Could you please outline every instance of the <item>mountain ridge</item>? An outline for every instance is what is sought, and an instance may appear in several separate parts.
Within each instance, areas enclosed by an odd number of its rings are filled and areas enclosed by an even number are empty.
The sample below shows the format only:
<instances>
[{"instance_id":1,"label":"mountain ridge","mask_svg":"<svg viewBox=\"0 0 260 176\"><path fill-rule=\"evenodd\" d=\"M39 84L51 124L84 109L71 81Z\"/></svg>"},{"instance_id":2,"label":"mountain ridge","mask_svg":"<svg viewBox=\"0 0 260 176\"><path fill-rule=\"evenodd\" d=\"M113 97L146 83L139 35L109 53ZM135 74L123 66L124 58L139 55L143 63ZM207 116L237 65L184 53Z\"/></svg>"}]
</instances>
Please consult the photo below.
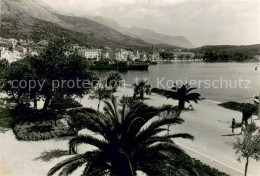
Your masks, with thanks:
<instances>
[{"instance_id":1,"label":"mountain ridge","mask_svg":"<svg viewBox=\"0 0 260 176\"><path fill-rule=\"evenodd\" d=\"M98 16L87 16L85 17L93 20L99 23L103 24L120 32L127 35L132 37L139 38L149 43L154 44L164 44L176 46L186 48L194 48L190 41L185 38L186 37L180 36L173 36L159 33L152 30L134 26L129 28L123 27L120 25L114 20L109 18Z\"/></svg>"},{"instance_id":2,"label":"mountain ridge","mask_svg":"<svg viewBox=\"0 0 260 176\"><path fill-rule=\"evenodd\" d=\"M1 31L7 32L9 36L10 35L17 35L21 34L21 31L26 32L30 36L32 32L36 32L38 31L33 31L31 27L36 23L38 24L37 20L42 20L43 23L49 22L57 25L47 25L50 27L54 27L60 28L57 30L63 30L64 27L68 33L72 33L76 32L79 34L83 34L89 36L98 40L105 41L111 41L107 43L114 43L115 45L130 46L150 47L152 45L142 40L130 37L119 32L111 28L105 26L92 20L81 17L67 16L55 13L43 7L34 1L30 0L2 0L1 9ZM30 28L30 30L22 29L16 27L18 26L26 28ZM56 30L55 29L48 31L52 32ZM12 31L8 33L7 29ZM39 27L35 29L40 30ZM3 32L0 33L2 36Z\"/></svg>"}]
</instances>

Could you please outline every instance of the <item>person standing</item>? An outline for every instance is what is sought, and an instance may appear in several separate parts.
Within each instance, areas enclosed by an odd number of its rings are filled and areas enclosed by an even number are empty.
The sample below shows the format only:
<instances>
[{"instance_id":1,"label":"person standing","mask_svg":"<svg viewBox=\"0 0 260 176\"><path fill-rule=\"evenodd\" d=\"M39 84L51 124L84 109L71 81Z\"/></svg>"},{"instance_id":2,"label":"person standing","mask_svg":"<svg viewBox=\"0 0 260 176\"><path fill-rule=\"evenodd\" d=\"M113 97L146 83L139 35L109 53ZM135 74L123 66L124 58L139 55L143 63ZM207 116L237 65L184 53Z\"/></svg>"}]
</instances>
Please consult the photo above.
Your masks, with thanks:
<instances>
[{"instance_id":1,"label":"person standing","mask_svg":"<svg viewBox=\"0 0 260 176\"><path fill-rule=\"evenodd\" d=\"M234 131L236 123L234 117L232 120L232 125L231 126L233 135L234 135Z\"/></svg>"},{"instance_id":2,"label":"person standing","mask_svg":"<svg viewBox=\"0 0 260 176\"><path fill-rule=\"evenodd\" d=\"M242 134L245 129L246 128L245 123L246 122L242 121L241 126L241 133L239 134Z\"/></svg>"}]
</instances>

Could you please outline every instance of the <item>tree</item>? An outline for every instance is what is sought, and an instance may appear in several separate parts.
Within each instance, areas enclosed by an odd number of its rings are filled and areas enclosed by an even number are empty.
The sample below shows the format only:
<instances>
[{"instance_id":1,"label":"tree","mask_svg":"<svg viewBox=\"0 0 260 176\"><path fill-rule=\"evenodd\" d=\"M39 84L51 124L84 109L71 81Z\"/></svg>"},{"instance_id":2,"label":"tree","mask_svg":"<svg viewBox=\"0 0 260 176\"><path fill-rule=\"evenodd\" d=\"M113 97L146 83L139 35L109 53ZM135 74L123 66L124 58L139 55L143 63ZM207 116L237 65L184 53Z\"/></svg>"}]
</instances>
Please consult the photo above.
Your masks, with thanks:
<instances>
[{"instance_id":1,"label":"tree","mask_svg":"<svg viewBox=\"0 0 260 176\"><path fill-rule=\"evenodd\" d=\"M159 53L161 59L162 58L164 60L172 60L174 57L173 53L169 51L164 51Z\"/></svg>"},{"instance_id":2,"label":"tree","mask_svg":"<svg viewBox=\"0 0 260 176\"><path fill-rule=\"evenodd\" d=\"M112 91L107 89L105 86L97 86L92 92L90 96L90 99L98 99L99 103L98 101L98 105L97 110L99 111L100 104L101 102L110 98L112 94Z\"/></svg>"},{"instance_id":3,"label":"tree","mask_svg":"<svg viewBox=\"0 0 260 176\"><path fill-rule=\"evenodd\" d=\"M76 83L79 80L83 81L84 80L92 81L94 76L88 69L88 65L87 61L76 53L67 54L70 46L68 41L64 38L60 38L49 42L48 46L41 52L38 58L34 60L31 64L35 71L38 76L39 80L44 81L44 85L40 95L45 99L43 108L43 112L46 112L47 108L48 108L49 104L56 93L66 95L74 95L81 96L88 92L92 85L85 86L79 85L81 86L71 86L67 85L68 81ZM53 81L54 81L60 85L53 85ZM57 86L57 88L53 89L54 86ZM60 84L64 82L66 84Z\"/></svg>"},{"instance_id":4,"label":"tree","mask_svg":"<svg viewBox=\"0 0 260 176\"><path fill-rule=\"evenodd\" d=\"M257 110L258 109L257 106L254 105L249 103L243 103L239 105L241 106L240 107L242 114L242 121L244 121L247 126L248 123L248 119L251 117L252 118L253 112L254 114ZM252 123L252 119L251 120Z\"/></svg>"},{"instance_id":5,"label":"tree","mask_svg":"<svg viewBox=\"0 0 260 176\"><path fill-rule=\"evenodd\" d=\"M50 104L50 108L54 113L54 117L55 125L57 125L57 117L61 115L63 115L67 113L69 109L75 108L79 108L83 106L82 105L70 96L56 94L53 98L53 99Z\"/></svg>"},{"instance_id":6,"label":"tree","mask_svg":"<svg viewBox=\"0 0 260 176\"><path fill-rule=\"evenodd\" d=\"M24 102L29 103L34 102L34 107L36 110L37 103L40 99L44 101L44 104L41 113L42 118L47 117L47 110L54 98L59 97L76 95L77 96L82 96L88 92L92 86L95 75L88 70L88 64L86 60L75 52L69 52L69 48L70 46L68 40L61 38L57 38L50 42L49 43L38 56L29 56L19 61L13 63L5 69L3 81L1 81L2 90L9 94L18 105L24 104ZM35 88L30 86L30 81L34 81L37 83ZM23 80L27 86L23 87L18 83ZM13 80L17 80L13 87L11 83ZM38 85L42 83L42 88ZM72 83L72 86L68 83Z\"/></svg>"},{"instance_id":7,"label":"tree","mask_svg":"<svg viewBox=\"0 0 260 176\"><path fill-rule=\"evenodd\" d=\"M246 160L245 167L245 171L244 175L246 176L247 174L248 167L249 161L250 158L254 159L258 161L260 160L260 131L258 127L253 123L249 125L248 125L245 130L242 139L238 137L236 143L234 143L234 149L236 150L236 154L238 154L239 155L237 159L241 162L241 158L245 158Z\"/></svg>"},{"instance_id":8,"label":"tree","mask_svg":"<svg viewBox=\"0 0 260 176\"><path fill-rule=\"evenodd\" d=\"M2 72L3 74L3 70L8 67L9 64L7 60L3 59L1 60L0 61L0 71L1 69L0 76L1 74Z\"/></svg>"},{"instance_id":9,"label":"tree","mask_svg":"<svg viewBox=\"0 0 260 176\"><path fill-rule=\"evenodd\" d=\"M149 95L151 94L151 85L147 83L149 82L144 80L143 80L139 80L141 81L138 81L138 83L135 83L134 86L134 93L133 97L136 98L139 94L139 98L141 99L144 99L144 94Z\"/></svg>"},{"instance_id":10,"label":"tree","mask_svg":"<svg viewBox=\"0 0 260 176\"><path fill-rule=\"evenodd\" d=\"M179 108L173 107L175 108L168 109L170 110L165 111L160 114L160 117L164 118L169 119L176 117L178 117L179 116L181 112ZM166 125L168 126L168 134L169 136L170 129L169 129L171 124Z\"/></svg>"},{"instance_id":11,"label":"tree","mask_svg":"<svg viewBox=\"0 0 260 176\"><path fill-rule=\"evenodd\" d=\"M69 175L79 167L85 164L83 175L92 175L135 176L137 170L142 171L148 175L168 175L168 172L172 172L172 174L181 173L188 173L188 175L197 175L195 171L187 165L187 161L190 161L190 157L182 150L170 139L179 138L194 139L191 135L185 133L164 135L159 135L159 133L167 131L163 126L169 124L180 124L184 121L178 117L167 119L154 119L158 115L162 112L172 107L170 106L165 106L158 108L149 106L141 102L136 103L135 105L131 106L129 112L124 115L122 113L123 111L118 109L117 101L114 96L110 101L105 101L104 114L99 113L99 115L90 117L86 126L87 129L102 136L102 138L98 138L88 135L80 135L74 138L69 141L70 151L73 151L75 146L82 144L89 144L98 148L72 157L59 163L50 170L48 176L52 175L62 168L60 175ZM184 156L183 160L176 160L176 156ZM152 124L147 122L153 119Z\"/></svg>"},{"instance_id":12,"label":"tree","mask_svg":"<svg viewBox=\"0 0 260 176\"><path fill-rule=\"evenodd\" d=\"M122 77L120 73L118 72L111 72L107 78L107 86L111 87L114 93L115 91L116 93L117 88L122 85Z\"/></svg>"},{"instance_id":13,"label":"tree","mask_svg":"<svg viewBox=\"0 0 260 176\"><path fill-rule=\"evenodd\" d=\"M5 67L4 71L3 69L0 85L1 83L1 91L7 93L11 98L17 105L19 107L25 103L26 103L32 99L36 96L35 92L37 88L33 88L29 86L28 82L31 80L37 79L34 74L34 70L30 68L30 62L33 57L26 57L25 59L15 62ZM22 87L19 83L22 81L24 81Z\"/></svg>"},{"instance_id":14,"label":"tree","mask_svg":"<svg viewBox=\"0 0 260 176\"><path fill-rule=\"evenodd\" d=\"M190 93L191 91L196 89L195 87L191 87L189 84L185 84L181 85L174 84L174 86L172 88L173 91L166 91L164 95L168 98L171 98L179 101L179 103L178 105L180 109L184 109L185 107L185 102L195 101L193 102L198 103L198 100L201 100L201 95L198 93Z\"/></svg>"},{"instance_id":15,"label":"tree","mask_svg":"<svg viewBox=\"0 0 260 176\"><path fill-rule=\"evenodd\" d=\"M138 102L138 100L136 100L132 97L123 95L120 100L120 104L122 105L122 116L124 116L127 110L128 112L129 108L130 107Z\"/></svg>"},{"instance_id":16,"label":"tree","mask_svg":"<svg viewBox=\"0 0 260 176\"><path fill-rule=\"evenodd\" d=\"M86 125L88 122L88 116L93 114L97 114L98 112L97 113L94 109L88 108L80 108L76 109L73 109L68 112L68 114L67 123L70 129L75 132L76 135L78 135L78 132L86 127Z\"/></svg>"}]
</instances>

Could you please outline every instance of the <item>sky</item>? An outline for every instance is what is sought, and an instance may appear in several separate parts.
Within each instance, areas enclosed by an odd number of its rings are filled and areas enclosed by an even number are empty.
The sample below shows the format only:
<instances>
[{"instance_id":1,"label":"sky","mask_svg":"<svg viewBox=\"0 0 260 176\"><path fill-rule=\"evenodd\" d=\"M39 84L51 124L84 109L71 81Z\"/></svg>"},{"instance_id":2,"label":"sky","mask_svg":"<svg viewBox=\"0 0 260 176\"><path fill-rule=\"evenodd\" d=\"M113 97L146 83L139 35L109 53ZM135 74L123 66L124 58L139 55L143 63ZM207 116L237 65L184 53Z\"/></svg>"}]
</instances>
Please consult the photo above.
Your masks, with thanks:
<instances>
[{"instance_id":1,"label":"sky","mask_svg":"<svg viewBox=\"0 0 260 176\"><path fill-rule=\"evenodd\" d=\"M150 29L160 33L167 34L174 36L184 36L196 47L204 45L247 45L260 43L260 0L65 0L41 0L57 11L76 16L101 16L113 19L118 22L121 26L128 27L133 27L133 26Z\"/></svg>"}]
</instances>

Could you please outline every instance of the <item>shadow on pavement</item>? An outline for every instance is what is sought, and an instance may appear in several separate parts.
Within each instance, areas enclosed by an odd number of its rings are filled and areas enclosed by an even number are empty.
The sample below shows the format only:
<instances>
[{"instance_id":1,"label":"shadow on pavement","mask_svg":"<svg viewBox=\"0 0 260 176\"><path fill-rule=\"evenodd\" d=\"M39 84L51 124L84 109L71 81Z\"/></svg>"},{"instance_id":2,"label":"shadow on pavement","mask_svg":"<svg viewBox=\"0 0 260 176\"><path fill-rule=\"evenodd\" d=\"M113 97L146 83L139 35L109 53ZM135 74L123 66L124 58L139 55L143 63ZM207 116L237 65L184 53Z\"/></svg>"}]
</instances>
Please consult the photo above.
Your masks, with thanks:
<instances>
[{"instance_id":1,"label":"shadow on pavement","mask_svg":"<svg viewBox=\"0 0 260 176\"><path fill-rule=\"evenodd\" d=\"M59 158L63 156L69 155L69 152L67 151L56 149L55 150L47 151L42 152L41 154L42 155L32 160L41 160L47 162L55 158Z\"/></svg>"}]
</instances>

